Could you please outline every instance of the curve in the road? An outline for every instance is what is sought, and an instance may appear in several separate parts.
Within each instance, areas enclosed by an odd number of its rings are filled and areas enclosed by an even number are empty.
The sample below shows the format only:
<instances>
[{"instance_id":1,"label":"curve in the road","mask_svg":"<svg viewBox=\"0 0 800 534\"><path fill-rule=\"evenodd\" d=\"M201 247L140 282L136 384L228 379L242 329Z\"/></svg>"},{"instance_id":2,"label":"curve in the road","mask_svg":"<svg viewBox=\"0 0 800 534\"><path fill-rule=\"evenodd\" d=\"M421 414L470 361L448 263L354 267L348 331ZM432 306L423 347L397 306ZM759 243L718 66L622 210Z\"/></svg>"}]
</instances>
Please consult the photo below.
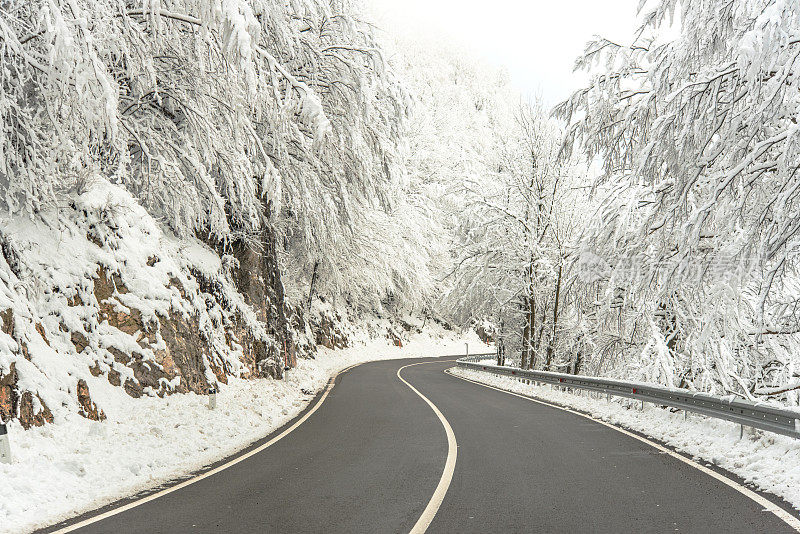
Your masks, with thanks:
<instances>
[{"instance_id":1,"label":"curve in the road","mask_svg":"<svg viewBox=\"0 0 800 534\"><path fill-rule=\"evenodd\" d=\"M325 404L253 445L256 450L215 471L131 507L117 506L112 515L75 518L81 534L216 534L224 531L251 534L279 532L371 534L375 532L481 533L492 532L589 532L598 533L679 531L693 533L794 532L795 520L777 516L772 499L754 499L719 476L615 427L521 396L476 385L442 373L452 362L435 359L374 362L338 376L335 387L328 386Z\"/></svg>"},{"instance_id":2,"label":"curve in the road","mask_svg":"<svg viewBox=\"0 0 800 534\"><path fill-rule=\"evenodd\" d=\"M199 481L214 475L268 448L291 433L319 409L330 393L338 375L344 373L361 364L356 364L343 369L330 378L326 388L316 403L302 416L285 430L265 443L245 453L238 456L223 464L192 478L146 496L142 498L118 507L55 531L51 534L65 534L79 529L134 508L186 487Z\"/></svg>"},{"instance_id":3,"label":"curve in the road","mask_svg":"<svg viewBox=\"0 0 800 534\"><path fill-rule=\"evenodd\" d=\"M425 533L440 507L443 501L452 480L457 458L457 442L452 428L450 424L435 404L402 377L401 373L404 368L425 364L431 362L423 362L406 365L397 370L397 377L428 404L440 421L446 433L448 444L448 452L443 473L431 499L409 534L421 534Z\"/></svg>"},{"instance_id":4,"label":"curve in the road","mask_svg":"<svg viewBox=\"0 0 800 534\"><path fill-rule=\"evenodd\" d=\"M782 508L746 487L727 477L661 445L635 433L631 432L585 413L581 412L556 404L506 390L451 373L449 369L444 369L445 373L456 378L511 395L536 403L562 410L591 420L647 444L665 454L669 455L719 481L735 490L763 507L765 511L771 512L797 532L800 532L800 520Z\"/></svg>"}]
</instances>

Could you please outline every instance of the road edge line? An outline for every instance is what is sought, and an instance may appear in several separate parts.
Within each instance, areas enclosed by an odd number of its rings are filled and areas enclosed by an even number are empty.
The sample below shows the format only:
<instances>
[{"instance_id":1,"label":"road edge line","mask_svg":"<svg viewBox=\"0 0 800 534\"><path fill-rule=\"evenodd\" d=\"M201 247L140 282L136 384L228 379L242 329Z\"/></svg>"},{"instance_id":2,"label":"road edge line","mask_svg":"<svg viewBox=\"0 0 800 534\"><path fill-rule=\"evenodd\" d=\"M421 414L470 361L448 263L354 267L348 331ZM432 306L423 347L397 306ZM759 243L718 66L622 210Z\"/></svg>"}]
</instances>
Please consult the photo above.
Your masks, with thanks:
<instances>
[{"instance_id":1,"label":"road edge line","mask_svg":"<svg viewBox=\"0 0 800 534\"><path fill-rule=\"evenodd\" d=\"M319 399L306 413L285 430L265 443L249 451L238 456L227 462L199 475L124 505L51 532L50 534L65 534L134 508L168 494L186 487L194 483L209 477L245 460L271 446L292 432L316 412L326 399L333 388L338 376L365 362L361 362L350 366L339 371L329 379L328 385Z\"/></svg>"},{"instance_id":2,"label":"road edge line","mask_svg":"<svg viewBox=\"0 0 800 534\"><path fill-rule=\"evenodd\" d=\"M476 384L487 388L492 389L536 403L555 408L589 419L649 445L664 453L669 455L725 484L764 508L764 510L772 513L791 527L795 532L800 532L800 520L784 509L746 487L731 479L653 441L615 425L581 412L543 400L531 397L466 378L449 372L452 367L442 371L446 374L455 378Z\"/></svg>"},{"instance_id":3,"label":"road edge line","mask_svg":"<svg viewBox=\"0 0 800 534\"><path fill-rule=\"evenodd\" d=\"M408 367L432 363L443 363L439 361L433 362L421 362L402 366L397 372L397 377L428 404L437 416L445 431L448 443L448 454L440 480L433 494L426 507L411 530L409 534L424 534L427 530L439 509L451 483L457 459L457 442L452 428L447 420L435 404L401 376L401 371Z\"/></svg>"}]
</instances>

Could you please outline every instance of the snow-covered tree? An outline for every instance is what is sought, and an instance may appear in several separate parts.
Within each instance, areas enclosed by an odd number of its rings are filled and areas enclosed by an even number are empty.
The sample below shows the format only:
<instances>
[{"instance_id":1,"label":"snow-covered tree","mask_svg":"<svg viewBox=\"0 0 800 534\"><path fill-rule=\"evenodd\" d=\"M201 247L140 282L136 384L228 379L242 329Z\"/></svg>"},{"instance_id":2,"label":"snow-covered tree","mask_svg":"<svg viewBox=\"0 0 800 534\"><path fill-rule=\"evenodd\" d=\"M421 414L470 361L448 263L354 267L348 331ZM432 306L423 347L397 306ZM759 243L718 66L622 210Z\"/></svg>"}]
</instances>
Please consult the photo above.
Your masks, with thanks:
<instances>
[{"instance_id":1,"label":"snow-covered tree","mask_svg":"<svg viewBox=\"0 0 800 534\"><path fill-rule=\"evenodd\" d=\"M371 231L386 232L385 218L396 210L402 174L398 150L407 100L386 65L371 28L357 20L350 0L299 0L290 2L187 0L133 4L119 0L11 0L0 13L0 201L9 211L34 213L57 200L62 192L81 188L89 176L100 174L128 188L152 214L162 219L178 235L197 235L224 248L232 241L263 249L265 239L278 239L285 266L298 271L298 281L316 265L333 281L326 290L340 291L344 280L338 276L352 256L375 257L376 253ZM362 261L360 286L385 293L416 267Z\"/></svg>"},{"instance_id":2,"label":"snow-covered tree","mask_svg":"<svg viewBox=\"0 0 800 534\"><path fill-rule=\"evenodd\" d=\"M522 367L551 367L561 335L559 320L564 310L565 288L569 267L570 240L577 227L574 223L575 162L559 160L557 155L561 133L556 123L547 118L541 106L524 104L517 108L513 122L494 135L503 141L495 149L495 158L482 176L469 178L454 186L457 195L466 199L461 247L453 273L455 282L451 297L463 303L463 312L498 316L508 334L507 348L518 350Z\"/></svg>"},{"instance_id":3,"label":"snow-covered tree","mask_svg":"<svg viewBox=\"0 0 800 534\"><path fill-rule=\"evenodd\" d=\"M441 280L438 307L460 325L481 316L494 322L510 356L517 358L522 354L523 364L549 365L554 362L555 345L562 340L559 320L562 310L559 305L567 296L561 285L567 280L569 246L565 241L579 227L574 223L573 162L557 159L561 133L556 122L548 117L540 105L523 103L521 95L513 89L506 74L476 61L466 61L467 52L442 43L424 43L426 54L410 52L404 70L409 76L409 90L417 102L410 120L407 168L412 181L418 181L428 204L439 208L427 217L427 225L438 222L439 233L431 243L432 248L446 246L451 252L444 262L440 255L435 269Z\"/></svg>"},{"instance_id":4,"label":"snow-covered tree","mask_svg":"<svg viewBox=\"0 0 800 534\"><path fill-rule=\"evenodd\" d=\"M613 356L602 365L624 362L625 373L682 387L728 392L747 397L786 389L798 380L798 284L797 261L800 195L800 128L796 122L800 105L800 5L792 0L726 1L662 0L641 14L642 23L633 43L625 46L601 39L591 42L576 66L592 73L591 83L555 109L569 123L565 153L575 147L602 162L604 171L595 185L602 211L586 241L601 258L593 275L600 285L596 334L600 354Z\"/></svg>"}]
</instances>

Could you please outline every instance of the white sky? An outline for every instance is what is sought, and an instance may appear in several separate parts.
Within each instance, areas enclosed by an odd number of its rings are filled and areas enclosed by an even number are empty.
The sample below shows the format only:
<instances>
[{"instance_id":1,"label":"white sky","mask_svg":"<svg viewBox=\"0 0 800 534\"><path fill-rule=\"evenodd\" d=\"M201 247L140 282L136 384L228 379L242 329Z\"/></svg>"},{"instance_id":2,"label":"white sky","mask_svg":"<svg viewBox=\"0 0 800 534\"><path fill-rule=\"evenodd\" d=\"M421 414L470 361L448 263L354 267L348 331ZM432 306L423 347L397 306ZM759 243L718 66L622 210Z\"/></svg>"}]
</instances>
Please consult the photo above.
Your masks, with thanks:
<instances>
[{"instance_id":1,"label":"white sky","mask_svg":"<svg viewBox=\"0 0 800 534\"><path fill-rule=\"evenodd\" d=\"M565 98L581 84L582 76L571 73L575 58L583 51L585 43L595 34L628 44L635 28L637 0L364 0L372 5L379 23L396 25L398 31L431 32L449 37L468 46L493 64L506 67L515 85L525 93L542 96L545 103L551 105Z\"/></svg>"}]
</instances>

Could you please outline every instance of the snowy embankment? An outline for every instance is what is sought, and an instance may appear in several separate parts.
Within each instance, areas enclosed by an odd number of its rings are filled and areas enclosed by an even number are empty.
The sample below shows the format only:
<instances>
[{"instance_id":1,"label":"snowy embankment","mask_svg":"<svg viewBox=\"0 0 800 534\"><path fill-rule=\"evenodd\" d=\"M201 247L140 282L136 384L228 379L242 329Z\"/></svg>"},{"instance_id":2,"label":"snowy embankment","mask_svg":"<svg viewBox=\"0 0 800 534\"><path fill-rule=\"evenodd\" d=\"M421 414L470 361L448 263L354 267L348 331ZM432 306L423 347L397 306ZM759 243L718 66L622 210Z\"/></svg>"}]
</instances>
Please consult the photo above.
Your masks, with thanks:
<instances>
[{"instance_id":1,"label":"snowy embankment","mask_svg":"<svg viewBox=\"0 0 800 534\"><path fill-rule=\"evenodd\" d=\"M389 345L386 339L375 340L342 350L330 350L320 347L315 360L298 360L298 367L290 372L287 380L230 378L228 385L221 385L216 411L208 410L208 397L192 393L134 399L126 396L119 396L121 405L110 411L107 421L93 421L72 413L62 421L24 431L16 420L9 425L13 463L0 465L0 533L19 533L42 527L189 474L234 453L278 428L300 413L335 373L351 365L373 360L444 355L463 353L465 341L476 348L482 345L475 334L460 335L429 329L422 334L412 335L403 348Z\"/></svg>"},{"instance_id":2,"label":"snowy embankment","mask_svg":"<svg viewBox=\"0 0 800 534\"><path fill-rule=\"evenodd\" d=\"M646 404L642 412L639 401L615 398L609 403L604 395L600 398L592 397L586 392L580 394L561 391L555 388L524 384L509 377L500 377L484 372L455 368L450 371L455 375L509 391L536 398L587 413L597 419L644 434L693 457L698 462L714 465L740 477L750 486L779 496L800 511L800 440L745 427L744 438L739 438L739 425L691 413L686 421L683 411L673 412Z\"/></svg>"}]
</instances>

